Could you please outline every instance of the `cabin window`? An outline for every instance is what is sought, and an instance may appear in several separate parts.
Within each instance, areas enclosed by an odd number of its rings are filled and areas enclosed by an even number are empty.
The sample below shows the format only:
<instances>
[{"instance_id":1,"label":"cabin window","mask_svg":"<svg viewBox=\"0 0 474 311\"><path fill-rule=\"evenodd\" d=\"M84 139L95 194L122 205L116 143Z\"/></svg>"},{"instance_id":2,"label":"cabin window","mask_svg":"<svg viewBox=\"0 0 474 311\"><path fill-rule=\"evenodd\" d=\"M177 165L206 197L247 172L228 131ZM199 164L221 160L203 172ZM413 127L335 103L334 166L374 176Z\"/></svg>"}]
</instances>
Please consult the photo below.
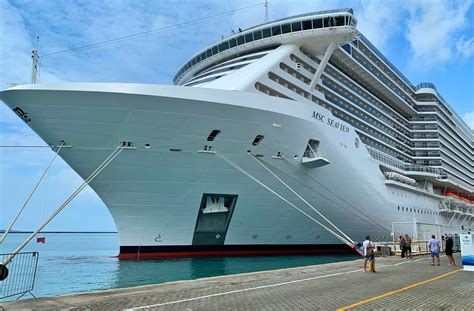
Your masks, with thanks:
<instances>
[{"instance_id":1,"label":"cabin window","mask_svg":"<svg viewBox=\"0 0 474 311\"><path fill-rule=\"evenodd\" d=\"M237 46L237 41L234 37L234 39L232 39L228 42L230 42L230 46L231 48Z\"/></svg>"},{"instance_id":2,"label":"cabin window","mask_svg":"<svg viewBox=\"0 0 474 311\"><path fill-rule=\"evenodd\" d=\"M281 26L282 32L283 33L287 33L291 32L291 24L287 23L289 24L285 24Z\"/></svg>"},{"instance_id":3,"label":"cabin window","mask_svg":"<svg viewBox=\"0 0 474 311\"><path fill-rule=\"evenodd\" d=\"M262 32L264 38L270 37L271 35L271 29L269 28L265 28L267 29L263 29Z\"/></svg>"},{"instance_id":4,"label":"cabin window","mask_svg":"<svg viewBox=\"0 0 474 311\"><path fill-rule=\"evenodd\" d=\"M296 23L292 23L292 32L299 31L301 31L301 22L294 22Z\"/></svg>"},{"instance_id":5,"label":"cabin window","mask_svg":"<svg viewBox=\"0 0 474 311\"><path fill-rule=\"evenodd\" d=\"M256 146L263 140L264 136L262 135L257 135L253 141L252 144L254 146Z\"/></svg>"},{"instance_id":6,"label":"cabin window","mask_svg":"<svg viewBox=\"0 0 474 311\"><path fill-rule=\"evenodd\" d=\"M218 49L217 46L213 46L215 47L212 47L212 54L214 55L218 53Z\"/></svg>"},{"instance_id":7,"label":"cabin window","mask_svg":"<svg viewBox=\"0 0 474 311\"><path fill-rule=\"evenodd\" d=\"M244 36L240 36L237 38L237 42L239 46L240 45L244 44L245 40L244 42Z\"/></svg>"},{"instance_id":8,"label":"cabin window","mask_svg":"<svg viewBox=\"0 0 474 311\"><path fill-rule=\"evenodd\" d=\"M219 44L218 49L219 47L219 51L223 51L229 48L228 46L228 42L224 42L224 43Z\"/></svg>"},{"instance_id":9,"label":"cabin window","mask_svg":"<svg viewBox=\"0 0 474 311\"><path fill-rule=\"evenodd\" d=\"M322 19L314 19L313 22L313 29L322 28Z\"/></svg>"},{"instance_id":10,"label":"cabin window","mask_svg":"<svg viewBox=\"0 0 474 311\"><path fill-rule=\"evenodd\" d=\"M272 27L272 36L279 35L281 34L281 30L280 25L278 26Z\"/></svg>"},{"instance_id":11,"label":"cabin window","mask_svg":"<svg viewBox=\"0 0 474 311\"><path fill-rule=\"evenodd\" d=\"M335 18L336 24L337 26L341 26L345 25L344 21L344 17L343 16L339 16Z\"/></svg>"},{"instance_id":12,"label":"cabin window","mask_svg":"<svg viewBox=\"0 0 474 311\"><path fill-rule=\"evenodd\" d=\"M247 34L245 35L245 39L246 43L252 42L253 41L253 37L252 33Z\"/></svg>"},{"instance_id":13,"label":"cabin window","mask_svg":"<svg viewBox=\"0 0 474 311\"><path fill-rule=\"evenodd\" d=\"M215 141L213 140L217 137L216 136L220 134L221 132L220 130L216 130L216 129L212 131L207 138L207 141Z\"/></svg>"},{"instance_id":14,"label":"cabin window","mask_svg":"<svg viewBox=\"0 0 474 311\"><path fill-rule=\"evenodd\" d=\"M262 38L262 31L261 30L253 32L254 40L257 40Z\"/></svg>"},{"instance_id":15,"label":"cabin window","mask_svg":"<svg viewBox=\"0 0 474 311\"><path fill-rule=\"evenodd\" d=\"M208 57L212 56L212 52L211 49L207 49L209 50L206 50L206 57Z\"/></svg>"},{"instance_id":16,"label":"cabin window","mask_svg":"<svg viewBox=\"0 0 474 311\"><path fill-rule=\"evenodd\" d=\"M307 30L312 29L312 24L311 20L306 20L308 21L304 21L303 20L302 25L303 30Z\"/></svg>"}]
</instances>

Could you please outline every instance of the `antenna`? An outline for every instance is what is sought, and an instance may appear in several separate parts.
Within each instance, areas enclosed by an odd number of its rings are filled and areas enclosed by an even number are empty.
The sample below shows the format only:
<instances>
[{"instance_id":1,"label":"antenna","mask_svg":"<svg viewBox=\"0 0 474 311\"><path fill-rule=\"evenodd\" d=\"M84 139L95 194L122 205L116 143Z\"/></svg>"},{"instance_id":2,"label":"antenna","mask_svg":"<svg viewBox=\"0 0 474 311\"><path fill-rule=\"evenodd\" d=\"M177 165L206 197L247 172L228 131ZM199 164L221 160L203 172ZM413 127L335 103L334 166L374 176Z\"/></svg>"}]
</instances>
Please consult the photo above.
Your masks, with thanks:
<instances>
[{"instance_id":1,"label":"antenna","mask_svg":"<svg viewBox=\"0 0 474 311\"><path fill-rule=\"evenodd\" d=\"M32 51L32 57L31 55L32 61L32 69L31 80L31 84L36 84L38 79L38 67L39 55L38 51L39 45L39 36L37 36L36 41L36 49Z\"/></svg>"},{"instance_id":2,"label":"antenna","mask_svg":"<svg viewBox=\"0 0 474 311\"><path fill-rule=\"evenodd\" d=\"M268 4L268 0L265 0L264 4L265 10L265 23L268 23L269 21L269 17Z\"/></svg>"}]
</instances>

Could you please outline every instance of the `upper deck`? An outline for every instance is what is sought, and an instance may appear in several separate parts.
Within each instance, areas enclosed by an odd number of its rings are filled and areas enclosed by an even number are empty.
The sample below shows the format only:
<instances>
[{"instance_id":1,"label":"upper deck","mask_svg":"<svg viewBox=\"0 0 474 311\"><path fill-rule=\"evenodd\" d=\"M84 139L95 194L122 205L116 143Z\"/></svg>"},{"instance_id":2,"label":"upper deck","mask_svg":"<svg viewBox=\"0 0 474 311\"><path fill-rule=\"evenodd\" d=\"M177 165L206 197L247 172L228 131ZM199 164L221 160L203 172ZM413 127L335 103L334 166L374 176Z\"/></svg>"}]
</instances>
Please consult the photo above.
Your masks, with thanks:
<instances>
[{"instance_id":1,"label":"upper deck","mask_svg":"<svg viewBox=\"0 0 474 311\"><path fill-rule=\"evenodd\" d=\"M179 70L174 79L174 83L178 85L183 84L201 70L219 61L230 58L246 51L262 48L274 45L295 43L300 44L304 44L306 49L315 53L321 53L330 42L341 43L348 41L356 34L356 29L357 21L353 15L352 9L342 9L338 10L322 11L295 16L274 21L250 28L232 35L217 42L193 55L189 61ZM319 40L310 40L315 38Z\"/></svg>"}]
</instances>

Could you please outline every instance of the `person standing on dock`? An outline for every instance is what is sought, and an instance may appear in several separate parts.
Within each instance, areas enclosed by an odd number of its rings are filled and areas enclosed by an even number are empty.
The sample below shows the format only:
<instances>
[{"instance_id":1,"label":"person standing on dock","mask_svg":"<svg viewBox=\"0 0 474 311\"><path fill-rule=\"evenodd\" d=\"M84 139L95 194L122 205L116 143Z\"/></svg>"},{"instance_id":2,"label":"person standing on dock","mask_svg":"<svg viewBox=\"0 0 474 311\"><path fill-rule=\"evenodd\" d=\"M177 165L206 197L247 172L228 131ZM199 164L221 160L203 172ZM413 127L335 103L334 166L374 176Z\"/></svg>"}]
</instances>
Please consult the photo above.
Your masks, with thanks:
<instances>
[{"instance_id":1,"label":"person standing on dock","mask_svg":"<svg viewBox=\"0 0 474 311\"><path fill-rule=\"evenodd\" d=\"M399 237L399 244L401 252L401 258L405 258L406 254L406 242L403 236L401 234Z\"/></svg>"},{"instance_id":2,"label":"person standing on dock","mask_svg":"<svg viewBox=\"0 0 474 311\"><path fill-rule=\"evenodd\" d=\"M371 258L371 254L369 254L370 250L373 250L374 246L371 240L369 235L367 235L365 240L362 245L364 254L364 272L366 272L367 267L367 263Z\"/></svg>"},{"instance_id":3,"label":"person standing on dock","mask_svg":"<svg viewBox=\"0 0 474 311\"><path fill-rule=\"evenodd\" d=\"M405 234L406 253L406 258L412 258L412 250L411 248L412 240L408 234Z\"/></svg>"},{"instance_id":4,"label":"person standing on dock","mask_svg":"<svg viewBox=\"0 0 474 311\"><path fill-rule=\"evenodd\" d=\"M453 240L451 236L451 234L450 234L446 237L445 242L446 242L445 249L445 253L448 258L450 267L451 266L455 266L455 264L453 256Z\"/></svg>"},{"instance_id":5,"label":"person standing on dock","mask_svg":"<svg viewBox=\"0 0 474 311\"><path fill-rule=\"evenodd\" d=\"M432 260L432 264L430 265L434 266L435 264L435 257L437 260L437 265L440 266L440 260L439 256L440 248L440 242L435 237L435 235L432 235L432 237L429 241L428 244L428 248L429 248Z\"/></svg>"}]
</instances>

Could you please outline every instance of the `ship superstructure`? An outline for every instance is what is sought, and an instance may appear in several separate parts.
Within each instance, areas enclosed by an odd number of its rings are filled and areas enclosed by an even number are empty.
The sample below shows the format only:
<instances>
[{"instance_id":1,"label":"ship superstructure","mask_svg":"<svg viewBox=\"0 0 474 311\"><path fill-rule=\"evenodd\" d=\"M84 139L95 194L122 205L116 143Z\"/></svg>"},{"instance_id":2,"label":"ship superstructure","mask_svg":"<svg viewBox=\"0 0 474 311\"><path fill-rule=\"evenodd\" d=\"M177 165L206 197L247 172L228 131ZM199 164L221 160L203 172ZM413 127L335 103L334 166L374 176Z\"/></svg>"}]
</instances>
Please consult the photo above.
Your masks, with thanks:
<instances>
[{"instance_id":1,"label":"ship superstructure","mask_svg":"<svg viewBox=\"0 0 474 311\"><path fill-rule=\"evenodd\" d=\"M78 84L18 86L2 92L2 99L23 118L52 147L64 142L71 146L59 154L83 177L87 177L117 143L126 143L131 150L123 153L91 185L111 211L121 236L121 257L150 256L325 252L344 249L340 242L319 226L290 207L280 197L303 209L299 195L355 240L362 240L367 233L380 240L387 240L403 231L423 240L428 234L457 233L474 228L474 134L429 82L415 86L402 74L356 29L357 21L350 8L305 14L263 24L229 36L195 54L178 72L174 80L176 86L120 84ZM307 209L316 219L321 218Z\"/></svg>"}]
</instances>

